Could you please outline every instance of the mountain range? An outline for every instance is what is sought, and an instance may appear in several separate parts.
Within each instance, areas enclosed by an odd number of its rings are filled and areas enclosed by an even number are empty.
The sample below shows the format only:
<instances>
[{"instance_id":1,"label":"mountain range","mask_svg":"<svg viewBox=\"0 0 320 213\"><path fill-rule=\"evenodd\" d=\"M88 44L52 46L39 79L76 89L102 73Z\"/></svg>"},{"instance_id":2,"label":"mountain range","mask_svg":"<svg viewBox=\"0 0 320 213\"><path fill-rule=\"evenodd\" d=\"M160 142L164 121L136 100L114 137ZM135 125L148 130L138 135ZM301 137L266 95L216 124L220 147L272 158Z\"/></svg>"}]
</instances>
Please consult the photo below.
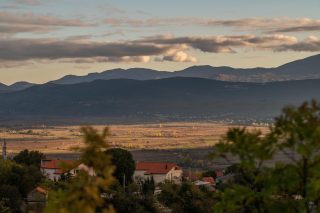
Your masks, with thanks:
<instances>
[{"instance_id":1,"label":"mountain range","mask_svg":"<svg viewBox=\"0 0 320 213\"><path fill-rule=\"evenodd\" d=\"M60 79L43 84L37 85L26 82L18 82L9 86L0 83L0 121L4 119L11 120L16 117L19 122L26 116L29 122L37 117L66 118L82 120L89 118L94 122L105 118L109 121L115 119L125 122L134 119L147 121L164 120L201 120L205 119L212 120L230 119L247 120L268 120L279 114L282 107L286 105L297 105L305 101L313 99L320 100L320 54L296 61L274 68L237 69L228 67L194 66L181 71L169 72L138 68L134 68L126 70L120 69L111 70L100 73L92 73L85 76L66 76Z\"/></svg>"},{"instance_id":2,"label":"mountain range","mask_svg":"<svg viewBox=\"0 0 320 213\"><path fill-rule=\"evenodd\" d=\"M125 78L123 79L146 80L150 80L175 77L184 77L205 78L224 81L243 82L263 82L282 81L293 80L320 79L320 55L316 55L304 59L291 62L275 68L250 68L246 69L227 67L226 66L220 67L214 67L206 65L204 66L193 66L179 71L171 72L151 70L153 69L134 68L125 70L123 69L117 69L109 70L99 73L91 73L85 76L79 76L69 75L54 81L51 83L62 84L69 84L87 82L100 79L107 80Z\"/></svg>"},{"instance_id":3,"label":"mountain range","mask_svg":"<svg viewBox=\"0 0 320 213\"><path fill-rule=\"evenodd\" d=\"M3 92L9 92L23 90L30 87L37 85L35 84L23 81L19 81L21 82L17 82L8 86L4 84L0 83L0 93Z\"/></svg>"},{"instance_id":4,"label":"mountain range","mask_svg":"<svg viewBox=\"0 0 320 213\"><path fill-rule=\"evenodd\" d=\"M154 80L139 80L125 79L103 80L74 84L62 85L50 83L31 87L21 91L0 94L0 116L51 116L77 118L86 117L104 117L108 118L121 117L125 119L134 117L147 120L163 119L167 120L192 119L222 119L226 118L235 119L269 119L280 113L282 107L289 104L300 105L303 101L314 99L320 100L320 80L308 80L288 81L264 83L230 82L199 78L179 77Z\"/></svg>"},{"instance_id":5,"label":"mountain range","mask_svg":"<svg viewBox=\"0 0 320 213\"><path fill-rule=\"evenodd\" d=\"M105 71L98 73L93 73L83 76L68 75L53 81L50 83L59 84L71 84L89 82L96 80L124 79L143 80L151 80L176 77L185 77L204 78L224 81L243 82L267 82L282 81L295 80L316 79L320 79L320 54L291 62L275 68L249 68L245 69L241 68L234 68L225 66L219 67L214 67L206 65L204 66L194 66L178 71L171 72L165 71L160 71L142 68L120 69L114 69ZM0 84L0 91L15 91L24 89L34 85L34 84L26 82L18 82L10 86L7 86L3 84Z\"/></svg>"}]
</instances>

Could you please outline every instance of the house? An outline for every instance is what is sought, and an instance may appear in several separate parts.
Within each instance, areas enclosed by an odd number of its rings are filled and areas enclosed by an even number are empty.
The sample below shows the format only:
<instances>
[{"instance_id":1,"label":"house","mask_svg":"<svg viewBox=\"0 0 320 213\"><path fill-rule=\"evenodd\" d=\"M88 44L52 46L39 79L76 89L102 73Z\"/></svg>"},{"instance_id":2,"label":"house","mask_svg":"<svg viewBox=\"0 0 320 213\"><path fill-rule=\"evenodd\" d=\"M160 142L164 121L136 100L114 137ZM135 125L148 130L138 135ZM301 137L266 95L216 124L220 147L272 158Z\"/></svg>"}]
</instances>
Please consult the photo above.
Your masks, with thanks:
<instances>
[{"instance_id":1,"label":"house","mask_svg":"<svg viewBox=\"0 0 320 213\"><path fill-rule=\"evenodd\" d=\"M216 172L216 177L219 178L224 176L224 173L222 171L218 170Z\"/></svg>"},{"instance_id":2,"label":"house","mask_svg":"<svg viewBox=\"0 0 320 213\"><path fill-rule=\"evenodd\" d=\"M235 175L233 174L227 174L223 176L221 176L216 178L216 182L219 183L225 183L233 179Z\"/></svg>"},{"instance_id":3,"label":"house","mask_svg":"<svg viewBox=\"0 0 320 213\"><path fill-rule=\"evenodd\" d=\"M211 191L215 191L215 181L213 177L204 177L200 180L193 181L195 182L193 183L197 186L206 188L207 190L213 192Z\"/></svg>"},{"instance_id":4,"label":"house","mask_svg":"<svg viewBox=\"0 0 320 213\"><path fill-rule=\"evenodd\" d=\"M48 196L48 192L47 190L43 188L38 186L30 192L28 193L26 201L27 201L27 208L28 212L31 211L36 213L40 213L44 210Z\"/></svg>"},{"instance_id":5,"label":"house","mask_svg":"<svg viewBox=\"0 0 320 213\"><path fill-rule=\"evenodd\" d=\"M71 176L75 176L80 170L85 171L91 176L95 176L95 172L92 168L88 168L87 166L83 164L79 164L78 162L71 160L49 159L51 160L42 160L41 163L41 167L40 167L42 174L51 180L56 181L60 179L62 175L70 174ZM74 169L67 169L63 168L63 165L68 166L70 166Z\"/></svg>"},{"instance_id":6,"label":"house","mask_svg":"<svg viewBox=\"0 0 320 213\"><path fill-rule=\"evenodd\" d=\"M216 185L215 181L213 177L204 177L203 176L202 181L210 183L210 185L214 185L212 186Z\"/></svg>"},{"instance_id":7,"label":"house","mask_svg":"<svg viewBox=\"0 0 320 213\"><path fill-rule=\"evenodd\" d=\"M60 179L62 174L67 173L69 172L67 171L66 171L62 168L63 166L63 164L68 166L73 164L76 162L72 160L71 160L49 159L51 160L43 160L42 159L40 168L43 175L47 177L47 178L51 180L56 181Z\"/></svg>"},{"instance_id":8,"label":"house","mask_svg":"<svg viewBox=\"0 0 320 213\"><path fill-rule=\"evenodd\" d=\"M186 170L188 171L184 171L183 175L186 180L193 182L200 179L202 175L202 173L200 172L191 172L191 170Z\"/></svg>"},{"instance_id":9,"label":"house","mask_svg":"<svg viewBox=\"0 0 320 213\"><path fill-rule=\"evenodd\" d=\"M134 177L135 181L140 179L145 180L149 178L153 178L155 183L159 183L167 181L173 181L177 183L181 182L183 172L181 168L175 163L157 162L138 162L136 165L136 169L134 173Z\"/></svg>"}]
</instances>

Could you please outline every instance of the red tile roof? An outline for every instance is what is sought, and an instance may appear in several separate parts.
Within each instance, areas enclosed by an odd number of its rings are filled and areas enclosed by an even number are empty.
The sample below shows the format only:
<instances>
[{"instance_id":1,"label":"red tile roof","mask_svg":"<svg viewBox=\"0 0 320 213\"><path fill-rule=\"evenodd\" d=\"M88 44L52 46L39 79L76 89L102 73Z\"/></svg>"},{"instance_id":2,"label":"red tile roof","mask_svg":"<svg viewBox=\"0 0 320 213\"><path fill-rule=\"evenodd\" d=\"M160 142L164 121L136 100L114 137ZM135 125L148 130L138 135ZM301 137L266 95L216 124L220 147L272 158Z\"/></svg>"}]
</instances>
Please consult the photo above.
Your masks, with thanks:
<instances>
[{"instance_id":1,"label":"red tile roof","mask_svg":"<svg viewBox=\"0 0 320 213\"><path fill-rule=\"evenodd\" d=\"M58 169L52 174L59 175L66 173L67 172L62 170L62 169Z\"/></svg>"},{"instance_id":2,"label":"red tile roof","mask_svg":"<svg viewBox=\"0 0 320 213\"><path fill-rule=\"evenodd\" d=\"M53 159L51 160L44 160L41 164L41 168L44 169L59 169L61 168L61 164L65 164L70 165L76 162L72 160L63 160L57 159Z\"/></svg>"},{"instance_id":3,"label":"red tile roof","mask_svg":"<svg viewBox=\"0 0 320 213\"><path fill-rule=\"evenodd\" d=\"M216 175L217 177L221 177L224 176L223 172L221 171L216 171Z\"/></svg>"},{"instance_id":4,"label":"red tile roof","mask_svg":"<svg viewBox=\"0 0 320 213\"><path fill-rule=\"evenodd\" d=\"M47 190L43 188L38 186L39 187L36 187L35 191L36 191L43 194L48 194L48 191Z\"/></svg>"},{"instance_id":5,"label":"red tile roof","mask_svg":"<svg viewBox=\"0 0 320 213\"><path fill-rule=\"evenodd\" d=\"M188 180L193 181L199 180L199 179L201 175L200 173L196 172L185 171L184 174L184 178L185 176Z\"/></svg>"},{"instance_id":6,"label":"red tile roof","mask_svg":"<svg viewBox=\"0 0 320 213\"><path fill-rule=\"evenodd\" d=\"M215 181L213 177L204 177L203 176L202 181L212 183L210 184L215 184Z\"/></svg>"},{"instance_id":7,"label":"red tile roof","mask_svg":"<svg viewBox=\"0 0 320 213\"><path fill-rule=\"evenodd\" d=\"M146 171L145 174L167 174L172 168L179 169L181 168L175 163L151 162L140 162L136 164L136 170L139 170Z\"/></svg>"}]
</instances>

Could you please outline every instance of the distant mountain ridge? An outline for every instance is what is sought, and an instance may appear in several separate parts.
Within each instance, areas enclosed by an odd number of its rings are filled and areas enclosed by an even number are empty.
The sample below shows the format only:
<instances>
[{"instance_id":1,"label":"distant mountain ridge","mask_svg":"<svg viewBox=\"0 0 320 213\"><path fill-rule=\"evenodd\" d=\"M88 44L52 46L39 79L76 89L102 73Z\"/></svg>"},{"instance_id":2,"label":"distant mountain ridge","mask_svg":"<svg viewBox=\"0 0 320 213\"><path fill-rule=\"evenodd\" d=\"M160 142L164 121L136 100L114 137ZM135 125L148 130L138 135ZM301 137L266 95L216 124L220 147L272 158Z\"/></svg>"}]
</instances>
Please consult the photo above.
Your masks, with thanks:
<instances>
[{"instance_id":1,"label":"distant mountain ridge","mask_svg":"<svg viewBox=\"0 0 320 213\"><path fill-rule=\"evenodd\" d=\"M213 67L208 65L200 66L193 66L180 71L169 72L167 71L158 71L151 69L140 68L122 69L115 69L109 70L99 73L91 73L85 76L81 76L69 75L57 80L50 82L58 84L70 84L94 81L95 80L125 79L144 80L151 80L176 77L184 77L205 78L224 81L245 82L265 82L282 81L295 80L316 79L320 79L320 54L288 63L275 68L234 68L225 66L219 67Z\"/></svg>"},{"instance_id":2,"label":"distant mountain ridge","mask_svg":"<svg viewBox=\"0 0 320 213\"><path fill-rule=\"evenodd\" d=\"M0 83L0 92L9 92L23 90L32 86L37 85L35 84L23 81L21 81L10 85L9 86L4 84Z\"/></svg>"},{"instance_id":3,"label":"distant mountain ridge","mask_svg":"<svg viewBox=\"0 0 320 213\"><path fill-rule=\"evenodd\" d=\"M146 120L163 119L173 120L197 118L201 119L238 118L269 119L280 113L282 107L289 104L300 104L304 101L314 99L320 100L320 80L311 80L289 81L265 83L227 82L200 78L176 77L154 80L132 80L128 79L100 80L84 83L61 85L50 83L31 87L21 91L0 94L0 116L32 116L36 115L45 116L78 117L121 117L125 121L131 117L142 118Z\"/></svg>"},{"instance_id":4,"label":"distant mountain ridge","mask_svg":"<svg viewBox=\"0 0 320 213\"><path fill-rule=\"evenodd\" d=\"M86 82L90 82L96 80L126 79L141 80L152 80L176 77L183 77L204 78L223 81L244 82L265 82L284 81L295 80L316 79L320 79L320 54L287 63L278 67L272 68L263 68L259 67L255 68L235 68L224 66L218 67L214 67L207 65L189 67L183 70L170 72L168 71L159 71L152 69L141 68L119 69L121 68L108 70L98 73L90 73L84 76L68 75L56 80L50 81L51 83L60 84L73 84ZM0 92L6 92L22 90L35 85L36 84L25 82L18 82L9 86L0 83Z\"/></svg>"}]
</instances>

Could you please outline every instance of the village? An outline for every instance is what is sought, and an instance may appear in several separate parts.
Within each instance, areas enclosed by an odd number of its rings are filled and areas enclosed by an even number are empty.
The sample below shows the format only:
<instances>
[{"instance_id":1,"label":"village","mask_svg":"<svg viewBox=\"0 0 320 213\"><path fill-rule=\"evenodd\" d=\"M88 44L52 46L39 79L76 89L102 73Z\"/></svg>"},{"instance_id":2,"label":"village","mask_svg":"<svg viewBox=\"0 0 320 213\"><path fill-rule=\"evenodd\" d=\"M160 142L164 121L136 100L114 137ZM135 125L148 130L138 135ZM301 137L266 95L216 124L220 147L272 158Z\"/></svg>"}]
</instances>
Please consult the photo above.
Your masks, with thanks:
<instances>
[{"instance_id":1,"label":"village","mask_svg":"<svg viewBox=\"0 0 320 213\"><path fill-rule=\"evenodd\" d=\"M126 181L126 179L132 179L134 183L138 185L137 191L132 192L133 195L142 194L142 185L151 180L154 186L152 193L155 197L161 193L161 188L160 186L166 183L170 183L179 185L183 182L190 182L196 187L202 188L209 192L213 193L216 189L217 184L225 182L234 176L230 174L225 175L223 170L196 172L194 172L187 168L183 168L174 162L145 162L134 162L134 171L131 177L126 177L125 171L122 175L123 179L119 181L120 185L125 189L130 182ZM93 177L97 175L93 168L91 168L82 163L78 160L49 158L43 154L40 163L40 171L44 178L53 183L58 183L77 176L80 172L84 172ZM42 212L46 205L50 193L49 189L39 184L28 193L25 199L25 205L37 212ZM2 160L11 160L12 156L7 156L7 144L5 140L2 144ZM128 151L118 148L110 148L128 153L129 157L131 155Z\"/></svg>"},{"instance_id":2,"label":"village","mask_svg":"<svg viewBox=\"0 0 320 213\"><path fill-rule=\"evenodd\" d=\"M83 139L83 145L77 149L77 155L61 155L45 154L38 151L25 149L13 155L8 153L6 139L2 143L2 150L0 162L0 197L0 208L2 212L34 212L38 213L47 212L61 212L61 209L67 209L66 212L86 212L83 208L88 208L90 212L98 212L104 210L122 212L156 212L171 213L189 212L210 213L220 209L226 212L255 212L256 208L265 210L274 209L278 212L284 205L289 212L307 212L312 213L320 207L318 188L319 175L318 171L319 165L320 136L319 132L320 118L320 105L316 101L306 102L297 108L292 107L284 108L282 115L276 118L268 133L244 127L231 127L214 146L207 148L206 157L198 165L207 165L200 170L193 170L188 162L180 161L160 160L155 155L164 152L157 150L149 151L148 160L138 160L132 156L134 152L120 147L112 146L106 140L110 132L109 128L98 130L91 126L87 126L80 129ZM178 150L172 150L166 154L172 155ZM222 166L216 163L225 161Z\"/></svg>"}]
</instances>

